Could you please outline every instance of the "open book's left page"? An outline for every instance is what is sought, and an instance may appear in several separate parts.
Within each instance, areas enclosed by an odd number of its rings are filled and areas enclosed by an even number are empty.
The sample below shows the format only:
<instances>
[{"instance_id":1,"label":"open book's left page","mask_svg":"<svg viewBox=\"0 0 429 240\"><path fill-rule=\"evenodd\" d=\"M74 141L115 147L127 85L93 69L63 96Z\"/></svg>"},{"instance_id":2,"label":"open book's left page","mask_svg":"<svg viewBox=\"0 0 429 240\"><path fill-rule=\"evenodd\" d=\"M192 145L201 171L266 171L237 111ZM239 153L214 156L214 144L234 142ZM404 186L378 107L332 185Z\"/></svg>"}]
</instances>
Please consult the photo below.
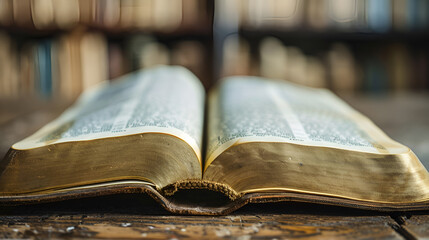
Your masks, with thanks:
<instances>
[{"instance_id":1,"label":"open book's left page","mask_svg":"<svg viewBox=\"0 0 429 240\"><path fill-rule=\"evenodd\" d=\"M179 67L159 67L151 70L132 73L111 82L106 81L86 92L80 97L74 106L69 109L58 118L31 136L13 145L13 149L26 149L39 147L57 143L66 142L91 140L109 137L114 137L149 132L160 132L177 136L190 144L201 159L201 144L203 124L204 100L204 91L198 80L186 69Z\"/></svg>"},{"instance_id":2,"label":"open book's left page","mask_svg":"<svg viewBox=\"0 0 429 240\"><path fill-rule=\"evenodd\" d=\"M110 181L133 180L145 181L161 188L176 181L201 178L201 150L203 126L205 92L198 79L189 71L180 67L159 67L136 72L110 82L105 82L84 93L75 104L58 118L31 136L13 145L10 152L3 161L4 168L0 177L0 193L20 193L106 183Z\"/></svg>"}]
</instances>

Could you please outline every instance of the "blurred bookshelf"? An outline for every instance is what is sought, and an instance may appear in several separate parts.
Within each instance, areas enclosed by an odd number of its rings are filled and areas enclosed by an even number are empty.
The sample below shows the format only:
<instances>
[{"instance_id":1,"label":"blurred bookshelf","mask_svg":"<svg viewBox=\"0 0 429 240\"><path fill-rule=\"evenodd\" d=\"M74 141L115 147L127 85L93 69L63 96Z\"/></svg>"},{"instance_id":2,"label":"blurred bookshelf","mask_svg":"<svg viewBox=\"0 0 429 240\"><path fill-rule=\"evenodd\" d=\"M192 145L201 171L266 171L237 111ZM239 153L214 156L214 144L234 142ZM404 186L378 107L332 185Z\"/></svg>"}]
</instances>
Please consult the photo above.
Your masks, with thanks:
<instances>
[{"instance_id":1,"label":"blurred bookshelf","mask_svg":"<svg viewBox=\"0 0 429 240\"><path fill-rule=\"evenodd\" d=\"M282 79L313 87L324 87L340 92L380 94L403 91L424 92L429 91L429 1L423 0L0 0L0 100L4 102L15 99L32 102L34 98L44 101L74 100L82 91L106 79L113 79L138 69L161 64L183 65L196 74L208 90L219 78L234 75L252 75Z\"/></svg>"},{"instance_id":2,"label":"blurred bookshelf","mask_svg":"<svg viewBox=\"0 0 429 240\"><path fill-rule=\"evenodd\" d=\"M24 101L23 97L33 100L50 101L73 101L82 91L108 79L113 79L138 69L163 64L183 65L195 73L207 88L211 80L210 55L212 41L213 1L209 0L51 0L0 0L0 63L0 100L7 101L18 99Z\"/></svg>"},{"instance_id":3,"label":"blurred bookshelf","mask_svg":"<svg viewBox=\"0 0 429 240\"><path fill-rule=\"evenodd\" d=\"M215 18L215 44L218 54L216 62L219 76L240 75L254 75L282 79L313 87L326 87L338 92L381 94L402 91L427 91L429 87L428 67L429 63L429 2L422 0L311 0L269 0L265 1L239 0L237 1L217 1L218 19Z\"/></svg>"}]
</instances>

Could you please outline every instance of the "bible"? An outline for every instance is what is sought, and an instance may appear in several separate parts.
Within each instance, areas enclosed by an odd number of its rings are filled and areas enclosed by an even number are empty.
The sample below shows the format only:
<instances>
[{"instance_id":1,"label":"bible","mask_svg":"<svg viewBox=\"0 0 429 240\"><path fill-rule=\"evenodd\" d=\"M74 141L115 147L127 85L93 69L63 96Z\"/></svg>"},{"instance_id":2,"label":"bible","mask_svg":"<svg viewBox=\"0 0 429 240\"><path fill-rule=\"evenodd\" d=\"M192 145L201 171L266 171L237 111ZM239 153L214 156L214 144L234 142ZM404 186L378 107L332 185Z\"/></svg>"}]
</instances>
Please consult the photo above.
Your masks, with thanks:
<instances>
[{"instance_id":1,"label":"bible","mask_svg":"<svg viewBox=\"0 0 429 240\"><path fill-rule=\"evenodd\" d=\"M294 201L384 211L429 210L429 174L417 157L409 148L391 139L366 117L353 109L328 90L305 87L284 81L248 76L225 77L207 94L198 79L187 69L176 66L160 66L131 73L113 81L106 81L83 93L74 105L57 118L29 137L13 145L0 163L0 205L27 204L114 194L147 193L168 210L175 213L215 215L229 213L248 203L283 201ZM199 204L173 200L177 191L189 191L196 195L208 190L220 193L228 197L229 201L221 204Z\"/></svg>"}]
</instances>

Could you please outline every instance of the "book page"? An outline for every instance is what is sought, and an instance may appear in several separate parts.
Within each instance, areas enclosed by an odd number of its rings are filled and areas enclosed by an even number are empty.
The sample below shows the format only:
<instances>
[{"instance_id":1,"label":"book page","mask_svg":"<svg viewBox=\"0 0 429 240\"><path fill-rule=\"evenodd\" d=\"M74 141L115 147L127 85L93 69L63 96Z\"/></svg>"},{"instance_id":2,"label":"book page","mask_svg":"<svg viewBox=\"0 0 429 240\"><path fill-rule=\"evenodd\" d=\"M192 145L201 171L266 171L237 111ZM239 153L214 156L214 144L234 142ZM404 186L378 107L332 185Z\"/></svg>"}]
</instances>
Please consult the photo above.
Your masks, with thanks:
<instances>
[{"instance_id":1,"label":"book page","mask_svg":"<svg viewBox=\"0 0 429 240\"><path fill-rule=\"evenodd\" d=\"M192 147L201 162L201 151L205 96L204 89L198 79L189 71L181 67L158 67L152 69L139 71L125 76L111 82L105 82L83 94L73 106L65 112L57 119L47 125L33 135L13 145L13 149L29 149L64 142L81 141L153 132L169 134L184 140Z\"/></svg>"},{"instance_id":2,"label":"book page","mask_svg":"<svg viewBox=\"0 0 429 240\"><path fill-rule=\"evenodd\" d=\"M208 141L205 168L222 152L234 145L249 142L285 142L312 146L327 147L374 153L396 153L408 151L407 147L395 142L388 137L368 119L350 107L328 90L304 87L282 81L269 80L255 77L232 77L223 80L216 91L211 93L209 103L209 116Z\"/></svg>"}]
</instances>

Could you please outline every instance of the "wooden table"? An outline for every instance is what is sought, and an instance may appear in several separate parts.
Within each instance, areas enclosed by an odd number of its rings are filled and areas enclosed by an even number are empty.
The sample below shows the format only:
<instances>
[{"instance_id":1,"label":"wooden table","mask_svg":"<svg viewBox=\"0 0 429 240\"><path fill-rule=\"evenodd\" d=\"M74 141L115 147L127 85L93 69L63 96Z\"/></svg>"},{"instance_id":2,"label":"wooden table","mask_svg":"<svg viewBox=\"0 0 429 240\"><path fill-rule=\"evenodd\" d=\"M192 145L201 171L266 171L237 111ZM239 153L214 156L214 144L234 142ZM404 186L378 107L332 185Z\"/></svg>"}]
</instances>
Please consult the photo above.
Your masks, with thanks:
<instances>
[{"instance_id":1,"label":"wooden table","mask_svg":"<svg viewBox=\"0 0 429 240\"><path fill-rule=\"evenodd\" d=\"M0 238L78 238L82 237L99 238L157 238L178 239L191 237L248 239L255 238L281 239L286 238L324 238L328 239L371 238L405 239L429 238L429 212L407 212L392 214L299 203L281 203L249 205L227 216L212 217L171 215L147 196L129 194L131 195L118 195L27 206L0 208ZM340 95L349 103L370 118L393 138L411 147L429 169L429 95L425 93L401 93L403 94L376 96L364 96ZM15 101L0 101L0 155L4 155L12 144L33 132L58 115L68 105L63 103L48 103L29 101L19 104Z\"/></svg>"}]
</instances>

